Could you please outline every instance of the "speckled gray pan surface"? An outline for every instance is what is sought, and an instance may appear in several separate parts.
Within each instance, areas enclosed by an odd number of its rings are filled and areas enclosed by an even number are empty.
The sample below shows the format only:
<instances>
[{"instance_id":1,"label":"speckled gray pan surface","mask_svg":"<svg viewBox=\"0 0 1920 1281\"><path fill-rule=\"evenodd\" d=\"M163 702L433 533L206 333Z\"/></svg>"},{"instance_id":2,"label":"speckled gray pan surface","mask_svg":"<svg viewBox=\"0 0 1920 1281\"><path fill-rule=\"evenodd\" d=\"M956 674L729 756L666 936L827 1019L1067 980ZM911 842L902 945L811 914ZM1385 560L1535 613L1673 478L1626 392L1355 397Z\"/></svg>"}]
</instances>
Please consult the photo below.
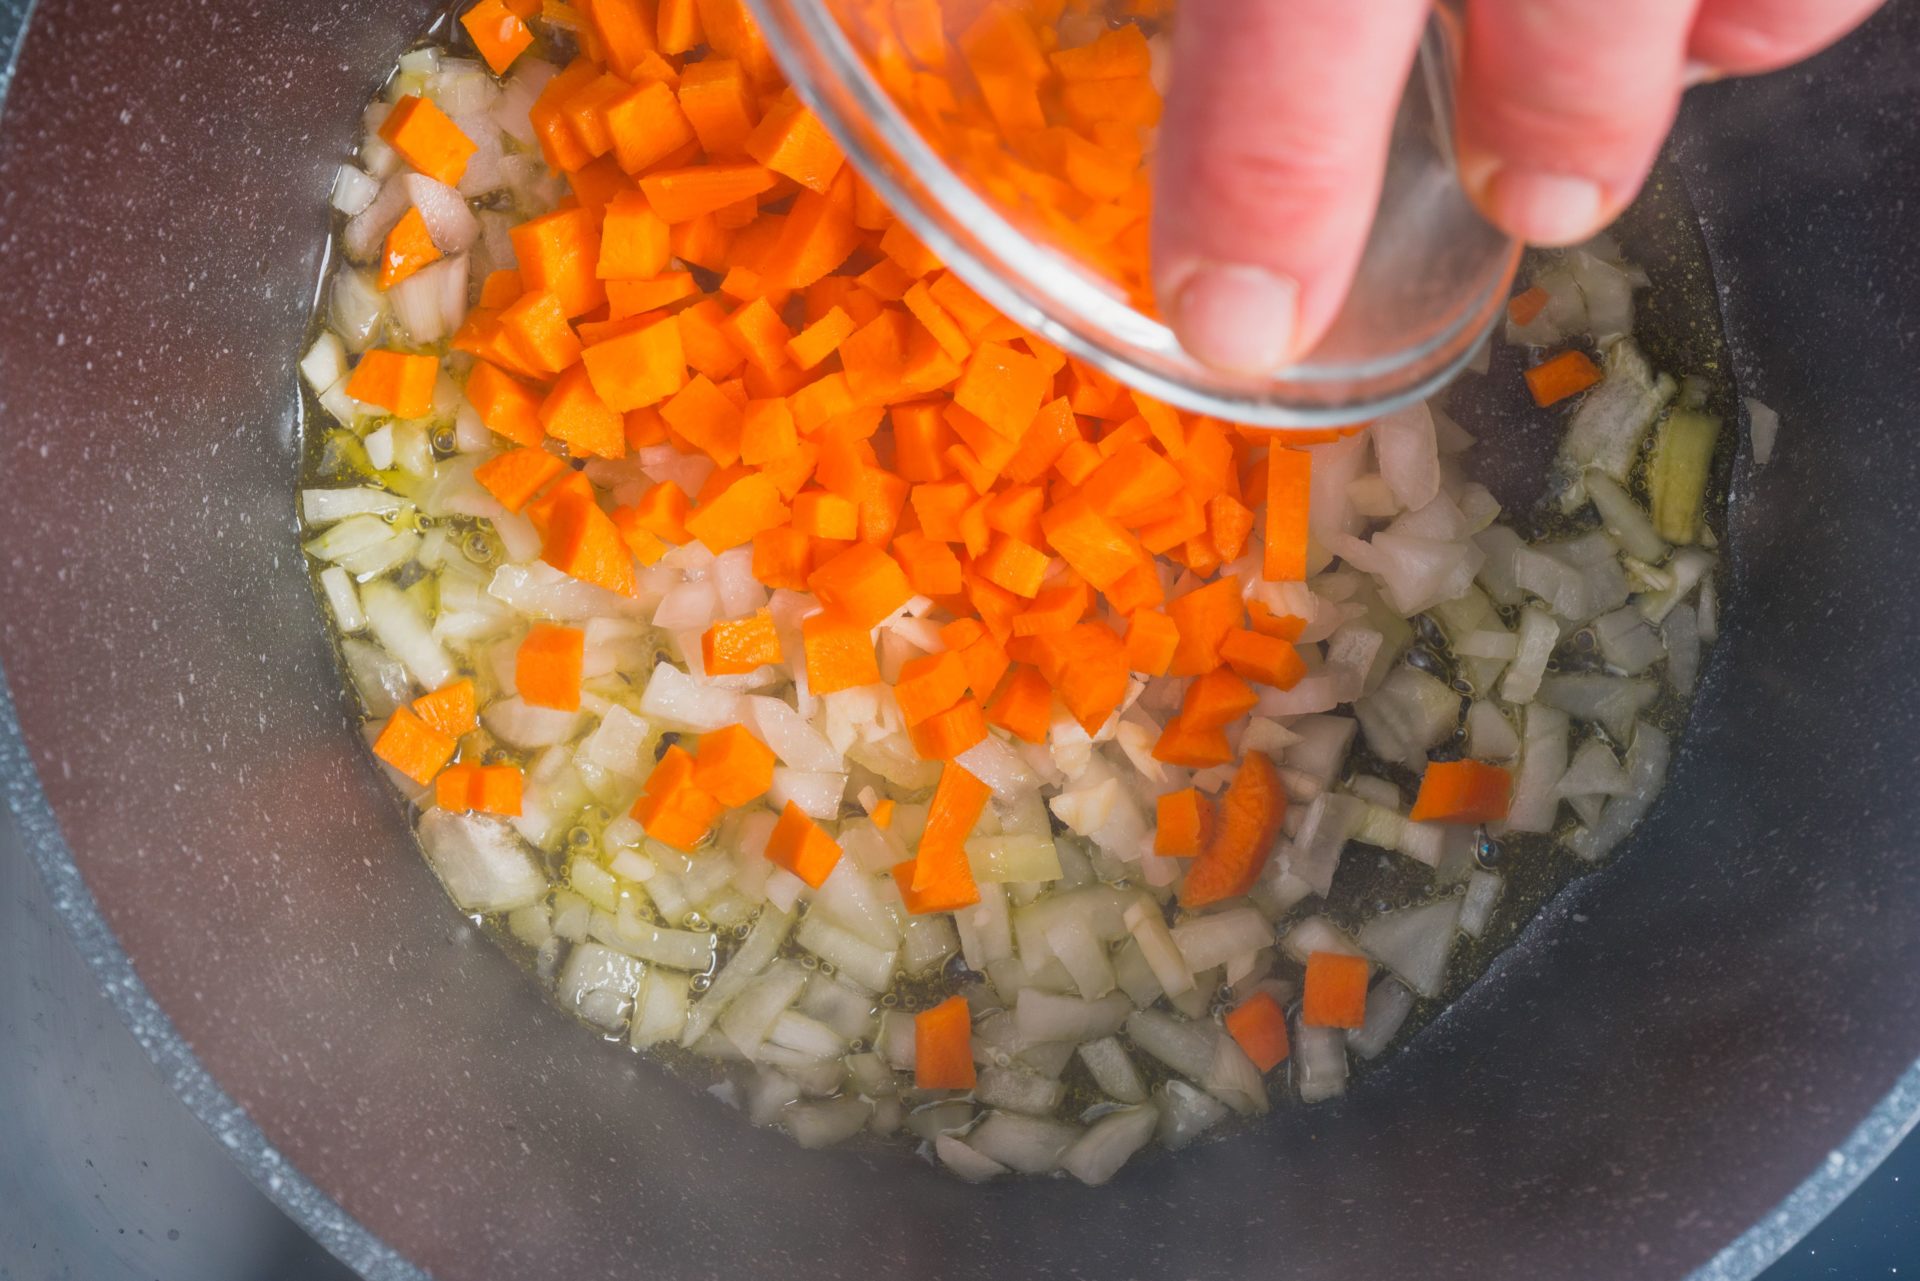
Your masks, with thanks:
<instances>
[{"instance_id":1,"label":"speckled gray pan surface","mask_svg":"<svg viewBox=\"0 0 1920 1281\"><path fill-rule=\"evenodd\" d=\"M1346 1102L1132 1170L1102 1192L1058 1182L966 1189L900 1156L804 1153L563 1022L508 960L459 920L425 870L355 738L294 541L293 361L315 272L327 179L365 98L426 11L396 3L137 5L42 0L0 126L0 546L0 653L19 726L0 725L8 794L91 952L163 1061L286 1203L370 1275L406 1275L402 1256L441 1278L765 1275L1448 1278L1747 1276L1834 1202L1911 1119L1913 1095L1894 1090L1920 1050L1920 864L1913 850L1920 685L1910 653L1920 602L1904 580L1920 549L1911 407L1918 404L1920 122L1914 117L1920 6L1900 0L1860 38L1807 72L1712 91L1690 109L1676 157L1704 217L1742 389L1776 405L1788 427L1770 470L1738 473L1736 618L1665 803L1625 857L1561 898L1470 996Z\"/></svg>"}]
</instances>

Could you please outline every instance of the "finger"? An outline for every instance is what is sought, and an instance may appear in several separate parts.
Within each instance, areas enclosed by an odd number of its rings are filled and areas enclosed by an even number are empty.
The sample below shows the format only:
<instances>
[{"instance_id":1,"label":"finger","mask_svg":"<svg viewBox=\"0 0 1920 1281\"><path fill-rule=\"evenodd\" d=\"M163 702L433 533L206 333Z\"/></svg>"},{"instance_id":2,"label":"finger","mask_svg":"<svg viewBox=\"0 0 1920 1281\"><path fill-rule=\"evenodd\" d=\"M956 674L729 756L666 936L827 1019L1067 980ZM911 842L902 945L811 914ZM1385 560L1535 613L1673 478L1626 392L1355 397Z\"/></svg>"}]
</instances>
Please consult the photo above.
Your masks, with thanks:
<instances>
[{"instance_id":1,"label":"finger","mask_svg":"<svg viewBox=\"0 0 1920 1281\"><path fill-rule=\"evenodd\" d=\"M1689 48L1690 58L1714 74L1756 74L1778 69L1810 56L1845 36L1881 5L1881 0L1704 0L1694 25Z\"/></svg>"},{"instance_id":2,"label":"finger","mask_svg":"<svg viewBox=\"0 0 1920 1281\"><path fill-rule=\"evenodd\" d=\"M1325 334L1349 287L1377 204L1391 124L1426 16L1427 0L1183 0L1173 37L1170 84L1157 152L1152 236L1154 281L1161 310L1187 350L1202 362L1237 371L1268 372L1295 359Z\"/></svg>"},{"instance_id":3,"label":"finger","mask_svg":"<svg viewBox=\"0 0 1920 1281\"><path fill-rule=\"evenodd\" d=\"M1469 193L1492 221L1530 244L1563 245L1587 239L1614 218L1640 190L1678 109L1687 44L1697 0L1469 0L1458 130L1462 177Z\"/></svg>"}]
</instances>

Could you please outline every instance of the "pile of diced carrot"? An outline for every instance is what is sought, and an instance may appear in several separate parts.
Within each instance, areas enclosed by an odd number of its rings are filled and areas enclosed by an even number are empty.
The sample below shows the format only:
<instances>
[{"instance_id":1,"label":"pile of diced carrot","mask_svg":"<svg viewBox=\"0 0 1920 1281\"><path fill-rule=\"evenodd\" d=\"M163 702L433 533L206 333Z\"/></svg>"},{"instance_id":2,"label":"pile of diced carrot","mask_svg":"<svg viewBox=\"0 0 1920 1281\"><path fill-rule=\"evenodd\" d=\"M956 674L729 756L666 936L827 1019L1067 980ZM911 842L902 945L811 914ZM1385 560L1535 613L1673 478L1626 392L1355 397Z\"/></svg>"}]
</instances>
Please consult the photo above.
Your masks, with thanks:
<instances>
[{"instance_id":1,"label":"pile of diced carrot","mask_svg":"<svg viewBox=\"0 0 1920 1281\"><path fill-rule=\"evenodd\" d=\"M1182 412L1128 389L1007 320L940 265L851 168L817 118L792 95L740 0L546 0L546 20L577 26L582 52L546 85L531 114L543 154L572 194L511 232L519 268L492 273L452 346L471 360L465 396L506 446L475 472L480 485L539 530L548 565L621 595L671 546L696 540L714 553L748 545L761 583L813 594L824 608L803 621L803 654L788 654L767 614L716 623L703 639L703 663L715 675L789 662L817 695L880 681L873 630L918 595L944 611L943 651L905 664L893 691L921 755L948 763L997 728L1028 742L1046 741L1057 706L1092 734L1122 705L1131 675L1193 678L1154 755L1196 769L1230 762L1227 728L1256 706L1259 685L1287 689L1307 670L1294 645L1304 621L1245 604L1242 581L1219 571L1256 547L1261 577L1296 582L1307 574L1310 453L1262 434ZM1080 48L1059 48L1037 6L886 0L866 10L895 24L892 68L930 95L964 69L992 109L993 129L973 121L979 147L999 147L1022 121L1043 127L1006 161L1076 174L1097 162L1074 138L1113 150L1137 169L1141 131L1158 111L1138 30L1124 26ZM708 765L709 734L694 754L668 752L635 811L655 836L684 847L703 836L720 810L764 794L763 769L734 741ZM917 865L901 887L921 911L972 901L961 844L986 794L961 768L947 768ZM661 443L714 464L697 493L663 482L617 507L567 460L612 459ZM382 135L414 169L456 182L473 145L432 103L409 97L394 110ZM404 417L426 414L439 361L435 355L376 349L358 362L348 394ZM578 704L578 642L537 627L521 660L521 696L550 707ZM532 43L533 0L479 0L461 22L499 74ZM808 880L832 862L789 812L775 858ZM416 270L431 245L403 220L385 258L394 271ZM1231 793L1220 821L1236 850L1261 836L1277 807L1236 821ZM386 758L416 778L438 743ZM1144 211L1142 188L1131 178L1110 207ZM1245 871L1238 859L1214 888L1224 894ZM1168 600L1164 584L1183 570L1188 589ZM1277 794L1269 768L1247 786ZM958 107L942 119L965 132Z\"/></svg>"},{"instance_id":2,"label":"pile of diced carrot","mask_svg":"<svg viewBox=\"0 0 1920 1281\"><path fill-rule=\"evenodd\" d=\"M1105 19L1115 6L1090 0L842 0L834 6L876 80L946 163L1031 234L1121 287L1137 308L1153 310L1148 278L1149 132L1160 120L1162 101L1151 75L1153 54L1146 31L1159 29L1173 8L1172 0L1129 0L1121 9L1133 21L1110 28Z\"/></svg>"}]
</instances>

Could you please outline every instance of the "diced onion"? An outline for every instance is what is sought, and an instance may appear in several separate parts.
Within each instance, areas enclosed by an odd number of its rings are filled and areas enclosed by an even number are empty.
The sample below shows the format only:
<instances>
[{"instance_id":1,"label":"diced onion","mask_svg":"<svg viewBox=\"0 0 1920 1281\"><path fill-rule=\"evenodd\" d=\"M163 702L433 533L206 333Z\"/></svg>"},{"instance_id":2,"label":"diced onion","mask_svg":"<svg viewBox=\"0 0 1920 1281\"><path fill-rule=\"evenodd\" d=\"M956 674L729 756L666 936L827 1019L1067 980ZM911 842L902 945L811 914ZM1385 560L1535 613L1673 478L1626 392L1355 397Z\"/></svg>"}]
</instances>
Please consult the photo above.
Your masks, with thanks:
<instances>
[{"instance_id":1,"label":"diced onion","mask_svg":"<svg viewBox=\"0 0 1920 1281\"><path fill-rule=\"evenodd\" d=\"M1428 998L1439 996L1460 913L1460 900L1445 898L1426 905L1378 914L1365 923L1356 937L1361 947L1419 994Z\"/></svg>"},{"instance_id":2,"label":"diced onion","mask_svg":"<svg viewBox=\"0 0 1920 1281\"><path fill-rule=\"evenodd\" d=\"M1413 993L1398 981L1387 979L1376 984L1368 994L1362 1027L1347 1032L1347 1049L1365 1059L1373 1059L1384 1051L1412 1011L1415 1000Z\"/></svg>"},{"instance_id":3,"label":"diced onion","mask_svg":"<svg viewBox=\"0 0 1920 1281\"><path fill-rule=\"evenodd\" d=\"M1776 412L1755 398L1746 398L1744 402L1749 417L1749 434L1754 464L1762 468L1770 462L1779 430L1779 417Z\"/></svg>"}]
</instances>

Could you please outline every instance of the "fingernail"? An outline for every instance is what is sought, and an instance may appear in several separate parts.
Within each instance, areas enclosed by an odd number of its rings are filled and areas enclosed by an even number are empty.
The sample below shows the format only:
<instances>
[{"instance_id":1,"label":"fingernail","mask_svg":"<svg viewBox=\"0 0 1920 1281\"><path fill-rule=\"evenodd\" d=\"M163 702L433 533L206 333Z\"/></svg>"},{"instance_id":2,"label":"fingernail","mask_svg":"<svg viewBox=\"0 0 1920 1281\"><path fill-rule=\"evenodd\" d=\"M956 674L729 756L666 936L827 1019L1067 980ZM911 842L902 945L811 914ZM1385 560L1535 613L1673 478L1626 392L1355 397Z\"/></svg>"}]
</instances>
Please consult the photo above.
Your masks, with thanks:
<instances>
[{"instance_id":1,"label":"fingernail","mask_svg":"<svg viewBox=\"0 0 1920 1281\"><path fill-rule=\"evenodd\" d=\"M1199 361L1219 369L1242 373L1274 372L1290 358L1298 323L1299 286L1293 279L1252 265L1203 263L1192 269L1176 290L1170 310L1170 322L1183 347Z\"/></svg>"},{"instance_id":2,"label":"fingernail","mask_svg":"<svg viewBox=\"0 0 1920 1281\"><path fill-rule=\"evenodd\" d=\"M1600 229L1605 219L1605 198L1598 184L1584 177L1533 170L1505 168L1495 173L1487 184L1485 202L1489 214L1500 226L1531 244L1561 247L1587 239Z\"/></svg>"},{"instance_id":3,"label":"fingernail","mask_svg":"<svg viewBox=\"0 0 1920 1281\"><path fill-rule=\"evenodd\" d=\"M1702 84L1714 82L1722 78L1724 73L1707 63L1696 60L1688 60L1683 69L1683 87L1689 88Z\"/></svg>"}]
</instances>

